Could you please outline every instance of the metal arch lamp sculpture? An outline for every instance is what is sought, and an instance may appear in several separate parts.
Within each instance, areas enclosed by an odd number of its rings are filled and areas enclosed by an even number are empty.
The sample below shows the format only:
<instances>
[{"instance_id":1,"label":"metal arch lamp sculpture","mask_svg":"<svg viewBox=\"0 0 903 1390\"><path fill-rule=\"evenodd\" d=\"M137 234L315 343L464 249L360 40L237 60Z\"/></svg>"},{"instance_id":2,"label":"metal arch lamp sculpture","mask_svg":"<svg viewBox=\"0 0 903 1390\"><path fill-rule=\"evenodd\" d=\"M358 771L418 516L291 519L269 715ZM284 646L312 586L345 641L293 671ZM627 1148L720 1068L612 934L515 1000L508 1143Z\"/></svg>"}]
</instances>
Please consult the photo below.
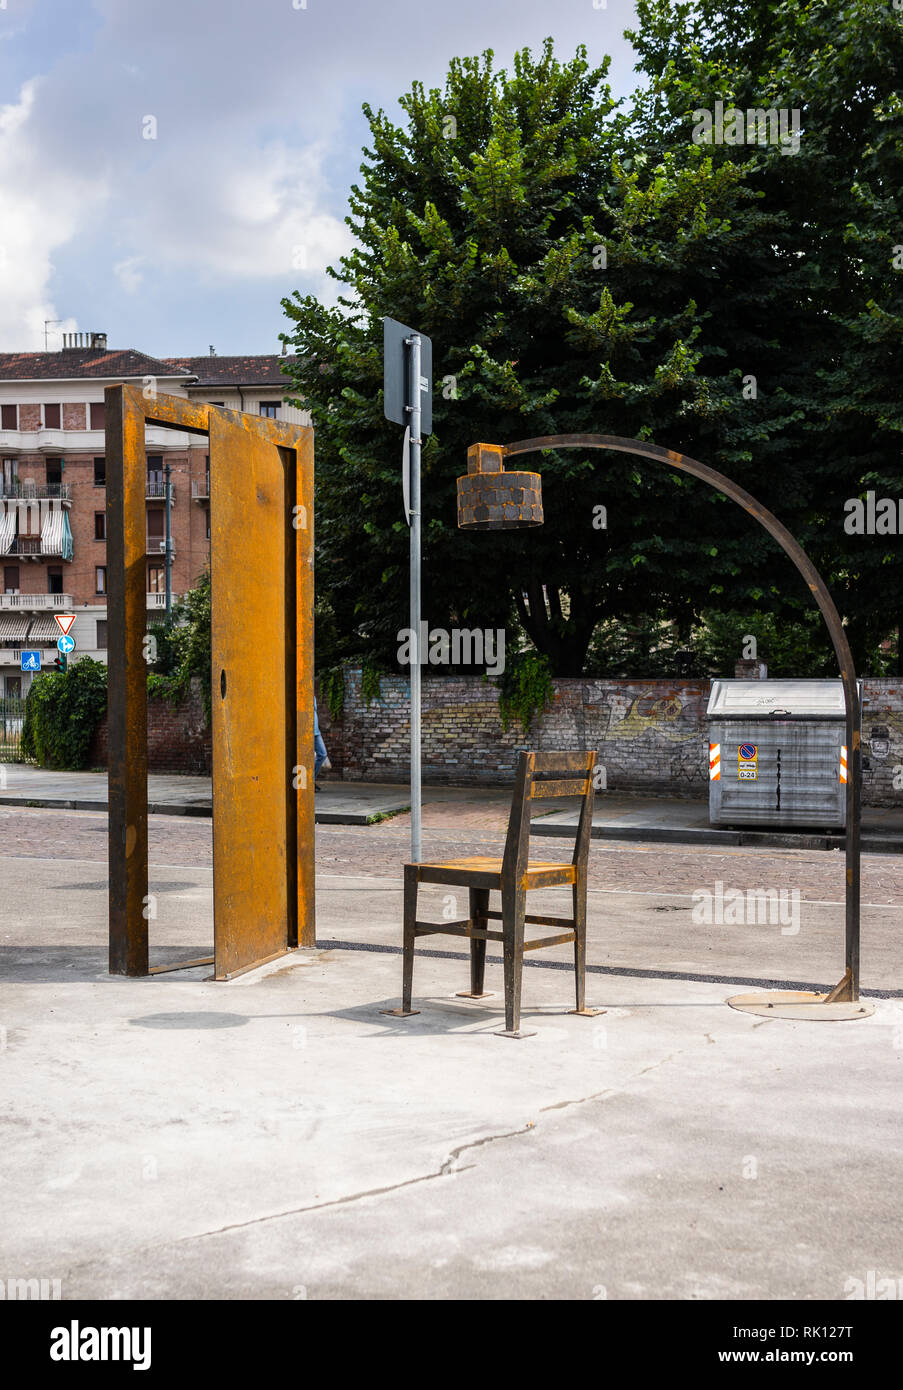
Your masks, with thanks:
<instances>
[{"instance_id":1,"label":"metal arch lamp sculpture","mask_svg":"<svg viewBox=\"0 0 903 1390\"><path fill-rule=\"evenodd\" d=\"M728 1001L733 1007L762 1016L826 1020L855 1019L874 1013L874 1005L860 1000L859 989L861 848L861 746L859 693L852 655L839 613L819 572L786 527L762 504L726 476L685 455L641 440L596 434L567 434L533 438L506 445L477 443L468 448L468 472L457 480L458 528L465 530L497 530L542 525L543 517L540 474L505 471L505 460L527 453L571 448L608 450L640 456L695 476L742 507L776 540L800 572L824 618L837 657L844 690L849 767L847 790L845 929L845 973L836 986L824 995L805 991L774 991L765 994L736 996Z\"/></svg>"}]
</instances>

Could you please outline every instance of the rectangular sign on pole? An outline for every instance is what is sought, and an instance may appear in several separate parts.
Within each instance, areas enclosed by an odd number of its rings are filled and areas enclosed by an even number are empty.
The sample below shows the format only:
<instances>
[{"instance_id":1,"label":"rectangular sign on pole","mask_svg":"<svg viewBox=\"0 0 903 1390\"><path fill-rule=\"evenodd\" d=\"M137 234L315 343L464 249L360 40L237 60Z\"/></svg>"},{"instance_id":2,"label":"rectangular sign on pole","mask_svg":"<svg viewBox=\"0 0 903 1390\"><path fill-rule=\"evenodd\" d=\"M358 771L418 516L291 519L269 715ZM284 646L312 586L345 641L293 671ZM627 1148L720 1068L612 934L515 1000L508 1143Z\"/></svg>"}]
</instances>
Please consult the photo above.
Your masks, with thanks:
<instances>
[{"instance_id":1,"label":"rectangular sign on pole","mask_svg":"<svg viewBox=\"0 0 903 1390\"><path fill-rule=\"evenodd\" d=\"M406 343L413 335L420 338L420 436L432 433L432 344L428 337L394 319L384 317L384 414L386 419L407 427L411 423L409 407L415 403L409 399L408 379L410 350Z\"/></svg>"}]
</instances>

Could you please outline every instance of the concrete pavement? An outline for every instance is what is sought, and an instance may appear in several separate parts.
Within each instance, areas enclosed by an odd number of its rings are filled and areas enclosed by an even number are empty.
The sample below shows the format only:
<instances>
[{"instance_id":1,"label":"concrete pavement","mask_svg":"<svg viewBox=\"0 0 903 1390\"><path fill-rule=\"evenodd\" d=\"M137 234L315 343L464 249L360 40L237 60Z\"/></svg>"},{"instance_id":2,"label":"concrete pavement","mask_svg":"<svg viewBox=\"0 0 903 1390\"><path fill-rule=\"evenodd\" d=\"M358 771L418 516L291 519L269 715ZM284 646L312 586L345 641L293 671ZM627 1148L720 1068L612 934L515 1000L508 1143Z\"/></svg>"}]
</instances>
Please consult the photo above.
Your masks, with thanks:
<instances>
[{"instance_id":1,"label":"concrete pavement","mask_svg":"<svg viewBox=\"0 0 903 1390\"><path fill-rule=\"evenodd\" d=\"M833 850L843 846L844 837L822 831L738 829L709 826L707 800L643 796L604 791L597 793L592 833L594 838L668 843L741 845ZM107 774L100 772L56 772L21 764L0 765L0 805L22 805L74 810L105 810L107 806ZM366 825L406 811L410 804L409 788L405 785L323 779L315 804L318 824ZM423 789L424 816L434 824L452 825L505 824L510 804L510 788L480 788L425 785ZM159 814L210 816L212 810L210 777L153 774L148 777L149 812ZM903 807L865 807L863 813L863 850L874 853L903 853ZM576 821L576 803L563 798L554 809L534 818L534 833L562 837L572 836Z\"/></svg>"},{"instance_id":2,"label":"concrete pavement","mask_svg":"<svg viewBox=\"0 0 903 1390\"><path fill-rule=\"evenodd\" d=\"M20 805L73 810L108 810L106 772L58 772L18 763L0 766L0 805ZM410 806L410 796L404 787L360 783L331 783L328 792L317 793L316 818L319 823L370 824ZM149 814L212 816L212 781L208 776L176 775L151 773L148 777Z\"/></svg>"},{"instance_id":3,"label":"concrete pavement","mask_svg":"<svg viewBox=\"0 0 903 1390\"><path fill-rule=\"evenodd\" d=\"M731 1011L723 1002L736 988L689 975L767 973L831 981L838 973L837 904L807 904L799 934L784 937L777 928L688 928L681 896L590 893L589 1001L607 1011L595 1019L573 1017L566 948L555 948L525 970L524 1017L537 1036L517 1043L501 1038L500 966L489 965L487 1002L460 1000L468 969L452 939L418 955L414 982L419 1016L401 1021L379 1011L398 1002L401 893L397 878L319 874L317 950L295 954L227 984L208 983L209 967L133 981L105 974L105 877L101 864L49 858L2 859L4 1144L0 1156L5 1203L2 1260L6 1275L62 1278L64 1298L300 1298L843 1299L850 1279L901 1277L898 1201L903 1004L881 999L872 1018L845 1024L766 1021ZM153 871L155 959L187 958L210 949L211 871L157 863ZM865 951L873 984L897 987L898 907ZM439 918L448 905L439 889L424 901L424 915ZM686 973L670 980L643 969L654 961Z\"/></svg>"}]
</instances>

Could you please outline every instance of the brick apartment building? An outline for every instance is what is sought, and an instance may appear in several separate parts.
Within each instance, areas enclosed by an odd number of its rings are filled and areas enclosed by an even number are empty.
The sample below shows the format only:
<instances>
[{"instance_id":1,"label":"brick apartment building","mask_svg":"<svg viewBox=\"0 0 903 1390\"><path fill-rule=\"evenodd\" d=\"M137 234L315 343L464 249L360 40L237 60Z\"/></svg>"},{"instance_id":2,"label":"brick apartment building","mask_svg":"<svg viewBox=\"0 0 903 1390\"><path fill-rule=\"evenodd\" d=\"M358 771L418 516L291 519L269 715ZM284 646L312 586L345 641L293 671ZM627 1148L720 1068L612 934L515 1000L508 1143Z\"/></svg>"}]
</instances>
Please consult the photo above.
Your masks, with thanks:
<instances>
[{"instance_id":1,"label":"brick apartment building","mask_svg":"<svg viewBox=\"0 0 903 1390\"><path fill-rule=\"evenodd\" d=\"M69 335L58 352L0 353L0 560L4 578L0 594L0 696L25 695L32 676L21 669L21 650L41 650L43 668L53 664L59 632L53 614L73 612L76 654L107 660L104 387L119 383L145 384L152 377L161 392L299 423L309 423L307 414L284 404L287 383L278 356L154 358L133 349L109 350L104 334ZM170 464L172 489L173 596L185 592L205 568L209 552L209 464L206 438L150 426L146 432L147 480L147 607L149 622L165 608L164 530L165 526L164 464Z\"/></svg>"}]
</instances>

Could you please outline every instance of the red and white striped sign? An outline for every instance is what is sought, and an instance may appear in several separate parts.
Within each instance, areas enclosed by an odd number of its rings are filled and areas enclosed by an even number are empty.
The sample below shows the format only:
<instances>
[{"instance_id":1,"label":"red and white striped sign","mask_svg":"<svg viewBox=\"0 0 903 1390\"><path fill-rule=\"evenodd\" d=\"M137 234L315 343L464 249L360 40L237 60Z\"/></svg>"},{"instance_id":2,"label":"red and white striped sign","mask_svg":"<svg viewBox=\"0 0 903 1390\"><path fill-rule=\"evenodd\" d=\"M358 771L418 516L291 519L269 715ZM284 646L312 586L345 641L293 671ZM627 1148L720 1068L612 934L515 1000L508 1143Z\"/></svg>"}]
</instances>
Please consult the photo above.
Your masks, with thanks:
<instances>
[{"instance_id":1,"label":"red and white striped sign","mask_svg":"<svg viewBox=\"0 0 903 1390\"><path fill-rule=\"evenodd\" d=\"M847 748L844 744L841 749L840 755L839 774L840 783L846 784L848 779L847 774Z\"/></svg>"},{"instance_id":2,"label":"red and white striped sign","mask_svg":"<svg viewBox=\"0 0 903 1390\"><path fill-rule=\"evenodd\" d=\"M709 748L709 772L710 780L720 780L721 776L721 746L717 743L710 743Z\"/></svg>"}]
</instances>

